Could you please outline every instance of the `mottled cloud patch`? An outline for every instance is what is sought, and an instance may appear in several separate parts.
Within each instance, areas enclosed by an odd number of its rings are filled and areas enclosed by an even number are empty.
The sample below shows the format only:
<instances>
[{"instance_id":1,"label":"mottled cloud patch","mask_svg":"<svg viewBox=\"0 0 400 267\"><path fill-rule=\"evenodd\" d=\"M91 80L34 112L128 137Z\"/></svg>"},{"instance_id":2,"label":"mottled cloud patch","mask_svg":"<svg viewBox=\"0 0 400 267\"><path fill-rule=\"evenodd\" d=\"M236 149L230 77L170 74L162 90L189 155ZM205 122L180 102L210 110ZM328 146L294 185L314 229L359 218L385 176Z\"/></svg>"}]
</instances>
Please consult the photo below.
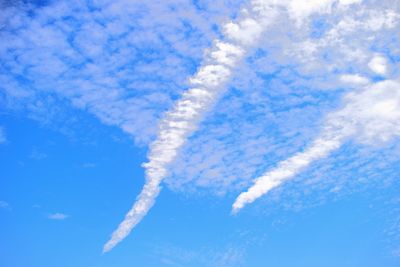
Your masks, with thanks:
<instances>
[{"instance_id":1,"label":"mottled cloud patch","mask_svg":"<svg viewBox=\"0 0 400 267\"><path fill-rule=\"evenodd\" d=\"M3 144L7 142L7 139L5 131L3 127L0 127L0 144Z\"/></svg>"},{"instance_id":2,"label":"mottled cloud patch","mask_svg":"<svg viewBox=\"0 0 400 267\"><path fill-rule=\"evenodd\" d=\"M386 58L382 56L374 56L370 61L368 64L368 67L374 72L379 75L383 76L387 74L388 70L388 63Z\"/></svg>"},{"instance_id":3,"label":"mottled cloud patch","mask_svg":"<svg viewBox=\"0 0 400 267\"><path fill-rule=\"evenodd\" d=\"M47 158L48 156L47 154L34 147L31 151L30 155L29 153L29 158L35 160L43 160Z\"/></svg>"},{"instance_id":4,"label":"mottled cloud patch","mask_svg":"<svg viewBox=\"0 0 400 267\"><path fill-rule=\"evenodd\" d=\"M156 261L168 266L189 266L196 265L208 267L242 266L245 261L246 253L246 249L240 246L229 245L221 247L209 248L211 247L203 247L195 249L190 249L177 246L173 244L163 244L161 245L157 245L154 249L153 256Z\"/></svg>"},{"instance_id":5,"label":"mottled cloud patch","mask_svg":"<svg viewBox=\"0 0 400 267\"><path fill-rule=\"evenodd\" d=\"M146 201L138 204L134 212L127 215L128 222L114 240L122 240L153 204L162 181L171 189L187 194L200 192L222 196L251 187L254 179L275 170L251 198L246 198L247 204L274 187L265 200L284 206L301 206L308 201L312 204L321 201L306 194L318 191L325 197L360 190L366 186L377 187L395 183L398 176L397 162L400 154L398 132L398 96L395 86L400 76L400 36L399 32L400 6L392 0L371 1L347 0L297 1L293 0L211 1L168 0L159 2L117 0L109 4L99 1L58 1L32 10L30 5L10 6L0 10L0 39L8 41L0 43L0 99L2 108L26 110L28 114L48 114L56 108L61 98L71 107L87 111L106 124L120 128L140 145L152 144L149 149L149 162L144 166L154 179L148 179L143 195ZM220 92L210 105L200 105L208 97L206 87L213 86ZM340 130L339 140L332 139L333 133L325 130L331 126ZM243 50L247 53L236 63L234 53ZM253 17L249 6L254 6L263 16Z\"/></svg>"},{"instance_id":6,"label":"mottled cloud patch","mask_svg":"<svg viewBox=\"0 0 400 267\"><path fill-rule=\"evenodd\" d=\"M160 184L167 177L169 166L176 158L180 150L185 144L189 136L193 134L197 129L199 122L203 120L205 114L216 102L225 89L227 83L236 67L241 61L250 47L256 44L262 32L263 27L267 27L272 19L271 14L266 15L266 10L261 9L256 2L255 5L244 11L238 22L229 22L224 26L225 30L223 38L214 40L214 45L206 54L201 65L197 71L189 80L191 84L190 89L184 92L181 97L170 110L166 112L164 117L160 122L157 137L150 145L148 156L148 162L144 163L146 182L141 192L132 207L118 227L113 233L111 238L105 245L103 251L108 252L128 235L131 231L144 217L153 205L161 189Z\"/></svg>"},{"instance_id":7,"label":"mottled cloud patch","mask_svg":"<svg viewBox=\"0 0 400 267\"><path fill-rule=\"evenodd\" d=\"M83 163L82 166L84 168L89 168L87 169L95 168L97 166L96 163L93 163L89 162L87 163Z\"/></svg>"},{"instance_id":8,"label":"mottled cloud patch","mask_svg":"<svg viewBox=\"0 0 400 267\"><path fill-rule=\"evenodd\" d=\"M54 214L49 214L47 217L48 219L53 220L64 220L70 217L69 215L62 213L52 213Z\"/></svg>"},{"instance_id":9,"label":"mottled cloud patch","mask_svg":"<svg viewBox=\"0 0 400 267\"><path fill-rule=\"evenodd\" d=\"M4 201L0 201L0 209L10 209L10 206L8 202Z\"/></svg>"},{"instance_id":10,"label":"mottled cloud patch","mask_svg":"<svg viewBox=\"0 0 400 267\"><path fill-rule=\"evenodd\" d=\"M0 56L3 63L0 67L0 98L3 108L27 110L31 117L45 120L54 113L61 100L65 100L72 106L86 111L94 115L105 124L116 126L134 138L139 145L148 144L155 136L157 129L156 125L163 111L172 106L173 100L188 86L187 79L194 71L202 56L203 51L220 32L219 24L236 13L242 0L216 1L212 3L181 0L170 0L159 2L151 2L119 0L111 3L99 1L74 1L54 1L42 6L36 6L22 2L17 5L7 5L0 10L0 39L8 41L0 43Z\"/></svg>"},{"instance_id":11,"label":"mottled cloud patch","mask_svg":"<svg viewBox=\"0 0 400 267\"><path fill-rule=\"evenodd\" d=\"M348 93L357 93L370 86L372 82L383 78L367 66L375 56L385 57L387 78L399 77L398 62L392 59L400 57L399 18L399 7L391 5L391 1L384 1L381 6L371 2L364 2L356 8L349 6L338 9L332 9L331 13L313 16L310 24L304 24L301 31L281 16L277 16L273 27L266 29L259 46L247 59L234 75L234 79L226 94L202 124L199 130L189 140L190 145L184 147L171 169L172 175L165 181L171 188L177 191L223 195L250 185L252 179L267 169L271 169L277 163L304 149L321 131L326 117L329 113L337 111L348 102L343 97ZM385 162L377 153L368 154L363 152L353 165L346 160L335 168L343 176L344 168L351 172L350 166L354 167L365 160L371 166L386 166L387 170L385 178L382 172L374 174L370 171L363 173L364 177L369 177L374 185L380 179L396 176L392 161ZM381 152L386 157L394 157L397 153L395 146L384 146ZM326 181L318 181L322 188L327 184L334 185L336 179L323 175ZM317 164L317 168L324 169L321 164ZM360 138L368 139L364 133ZM337 177L332 169L331 176ZM390 141L397 144L397 138ZM389 134L383 131L382 136ZM350 158L340 154L345 159ZM318 175L317 171L311 175Z\"/></svg>"}]
</instances>

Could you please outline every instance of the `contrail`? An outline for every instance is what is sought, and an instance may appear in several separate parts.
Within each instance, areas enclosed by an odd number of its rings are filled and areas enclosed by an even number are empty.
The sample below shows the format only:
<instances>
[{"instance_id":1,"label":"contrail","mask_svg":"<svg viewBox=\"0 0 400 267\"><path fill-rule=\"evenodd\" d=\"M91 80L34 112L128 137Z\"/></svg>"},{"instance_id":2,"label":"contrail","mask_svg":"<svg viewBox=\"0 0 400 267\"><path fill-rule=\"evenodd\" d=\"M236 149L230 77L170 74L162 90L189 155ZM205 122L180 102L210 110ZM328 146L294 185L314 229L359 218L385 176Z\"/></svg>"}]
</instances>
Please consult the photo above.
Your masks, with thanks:
<instances>
[{"instance_id":1,"label":"contrail","mask_svg":"<svg viewBox=\"0 0 400 267\"><path fill-rule=\"evenodd\" d=\"M360 142L367 143L381 143L390 140L392 137L400 135L400 84L399 80L384 80L374 84L366 86L362 91L348 94L344 97L346 103L343 108L335 112L331 113L328 117L321 135L306 149L279 163L278 166L255 180L253 185L245 192L241 193L236 199L232 207L232 212L236 213L247 204L251 203L274 188L293 177L316 160L326 157L332 152L340 147L347 138L352 137L356 137ZM379 60L379 67L375 66L368 66L378 74L385 75L387 67L385 58L375 56L371 62L377 62L377 57ZM356 77L364 83L368 79L361 77Z\"/></svg>"},{"instance_id":2,"label":"contrail","mask_svg":"<svg viewBox=\"0 0 400 267\"><path fill-rule=\"evenodd\" d=\"M107 252L123 240L142 219L153 205L160 191L160 184L167 175L168 165L176 158L178 151L184 144L188 136L193 133L206 110L213 104L224 89L224 85L229 79L233 70L240 60L244 57L247 50L256 43L267 23L274 13L269 11L258 1L253 1L249 10L245 10L243 18L236 23L230 22L224 25L224 36L227 41L215 40L213 49L206 56L203 64L198 71L190 80L193 87L184 93L171 110L166 113L160 123L158 137L150 146L147 163L144 163L146 182L141 192L133 206L117 229L113 233L111 239L104 245L103 252Z\"/></svg>"},{"instance_id":3,"label":"contrail","mask_svg":"<svg viewBox=\"0 0 400 267\"><path fill-rule=\"evenodd\" d=\"M252 0L248 9L243 9L242 16L238 23L230 22L224 25L224 40L214 40L214 46L204 59L203 64L195 75L190 80L193 87L184 93L182 97L166 115L161 121L157 138L150 146L147 163L143 164L145 171L146 182L134 205L126 215L124 220L113 233L111 239L104 245L103 252L108 252L128 235L135 226L142 220L154 203L160 191L160 184L167 175L168 166L176 157L179 150L184 144L186 140L195 130L205 111L209 109L224 90L224 86L231 76L234 69L250 48L256 44L263 31L273 22L275 17L282 11L282 7L287 9L290 16L300 25L304 19L312 13L327 12L332 4L336 2L346 5L363 0L311 0L307 1L289 0Z\"/></svg>"},{"instance_id":4,"label":"contrail","mask_svg":"<svg viewBox=\"0 0 400 267\"><path fill-rule=\"evenodd\" d=\"M261 176L255 180L254 185L250 187L247 191L240 194L235 201L232 207L232 212L236 213L246 205L251 203L272 189L276 187L297 174L315 160L320 159L326 156L331 152L337 149L341 146L342 141L345 136L340 134L328 133L321 137L315 140L312 145L303 152L298 153L291 157L279 163L277 167Z\"/></svg>"}]
</instances>

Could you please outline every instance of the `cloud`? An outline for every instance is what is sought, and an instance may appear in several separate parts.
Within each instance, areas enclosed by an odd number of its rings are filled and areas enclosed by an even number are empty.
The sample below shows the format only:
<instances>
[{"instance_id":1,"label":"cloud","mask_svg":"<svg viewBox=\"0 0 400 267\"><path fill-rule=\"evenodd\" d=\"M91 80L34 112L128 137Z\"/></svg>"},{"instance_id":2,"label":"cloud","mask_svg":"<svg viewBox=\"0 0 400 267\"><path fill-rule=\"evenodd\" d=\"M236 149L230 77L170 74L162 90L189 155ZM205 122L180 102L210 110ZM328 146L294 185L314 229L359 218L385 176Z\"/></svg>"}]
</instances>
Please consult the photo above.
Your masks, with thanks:
<instances>
[{"instance_id":1,"label":"cloud","mask_svg":"<svg viewBox=\"0 0 400 267\"><path fill-rule=\"evenodd\" d=\"M235 201L232 208L234 213L238 212L242 208L294 176L310 164L315 161L325 157L341 146L346 138L353 137L362 142L372 144L387 142L394 137L400 135L400 82L393 80L386 80L365 88L360 92L350 93L345 96L345 106L341 109L328 115L326 123L321 135L309 146L302 152L298 153L292 157L279 163L277 167L257 178L254 183L247 191L240 194Z\"/></svg>"},{"instance_id":2,"label":"cloud","mask_svg":"<svg viewBox=\"0 0 400 267\"><path fill-rule=\"evenodd\" d=\"M11 109L24 109L32 117L44 120L51 116L58 117L60 112L52 112L63 101L67 101L75 107L92 113L105 124L116 126L135 138L136 142L141 145L147 144L154 139L157 129L156 125L163 111L172 106L172 100L187 87L187 77L193 74L197 61L201 59L203 51L217 35L219 30L215 28L222 20L234 13L241 0L217 1L212 5L203 2L197 7L192 1L178 0L168 0L161 3L119 0L111 3L87 1L60 1L37 7L31 4L10 5L1 10L1 24L0 38L7 41L0 44L0 53L3 63L0 70L0 86L2 106Z\"/></svg>"},{"instance_id":3,"label":"cloud","mask_svg":"<svg viewBox=\"0 0 400 267\"><path fill-rule=\"evenodd\" d=\"M334 133L329 133L328 137L322 137L318 139L308 148L303 152L299 153L288 159L279 163L277 167L256 179L253 186L250 187L247 191L240 194L235 201L232 207L232 210L235 214L247 204L251 203L274 188L280 185L280 184L294 176L311 163L316 160L324 157L334 150L340 147L342 135L336 135L335 131Z\"/></svg>"},{"instance_id":4,"label":"cloud","mask_svg":"<svg viewBox=\"0 0 400 267\"><path fill-rule=\"evenodd\" d=\"M182 149L175 163L171 165L171 176L165 180L169 187L178 192L222 195L231 192L235 192L251 185L252 179L273 168L275 164L301 151L318 137L327 114L335 112L343 103L343 96L352 91L360 91L375 79L375 74L371 73L368 66L369 61L376 55L376 51L386 51L389 59L395 56L398 50L394 43L400 44L399 40L391 38L399 33L398 19L389 19L388 14L394 14L388 2L378 8L374 3L362 5L356 10L332 9L332 14L314 18L318 22L322 19L324 24L305 25L300 32L284 18L284 13L276 17L275 24L266 30L260 41L260 45L237 70L226 94L218 103L213 112L208 114L197 133L190 137L189 144ZM365 151L359 158L350 159L356 161L355 165L348 163L349 158L342 155L344 162L333 168L343 177L348 177L344 170L350 172L362 162L370 166L386 166L387 170L391 170L390 164L384 162L382 156L372 153L370 158ZM335 180L323 174L325 181L319 180L319 185L329 191L326 185L334 186ZM371 182L385 179L383 172L376 174L364 172L364 177L371 177ZM385 147L381 154L396 154L396 147ZM369 27L374 19L385 22L378 27ZM318 176L318 169L325 170L321 164L315 165L319 168L309 176ZM337 176L334 170L330 170L331 177ZM308 51L306 44L316 49ZM387 177L393 177L395 173L386 173ZM332 167L333 158L329 158ZM342 181L348 185L350 181Z\"/></svg>"},{"instance_id":5,"label":"cloud","mask_svg":"<svg viewBox=\"0 0 400 267\"><path fill-rule=\"evenodd\" d=\"M237 23L229 22L222 27L225 31L226 38L233 43L224 43L220 41L215 41L215 46L206 58L195 76L190 79L192 84L200 88L189 89L160 122L160 128L157 139L150 145L149 162L143 165L146 169L146 183L137 200L109 241L104 247L104 251L108 251L129 234L132 229L145 215L153 204L160 191L160 184L168 174L169 165L173 163L184 144L197 127L198 121L201 120L202 115L215 100L219 93L214 91L220 89L232 74L231 61L235 62L238 52L231 52L243 50L247 47L252 47L266 29L271 25L276 23L275 18L280 12L280 7L284 6L296 22L296 27L300 27L303 22L312 14L323 14L332 13L334 1L316 1L306 5L299 4L295 1L290 1L283 3L275 3L259 1L252 1L250 8L243 11L244 16ZM329 135L328 139L320 138L315 145L307 155L301 155L288 161L306 161L306 163L302 162L290 172L295 173L314 159L322 156L339 147L341 140L333 142ZM218 170L212 169L207 175L211 181L211 177L220 176ZM280 179L290 177L290 173L278 178L280 184ZM325 143L327 147L323 149L319 143ZM216 157L211 157L210 162L216 162ZM226 57L231 53L233 54L233 58ZM346 6L353 3L345 2Z\"/></svg>"},{"instance_id":6,"label":"cloud","mask_svg":"<svg viewBox=\"0 0 400 267\"><path fill-rule=\"evenodd\" d=\"M243 1L196 1L170 0L154 3L150 2L118 0L110 3L88 1L56 2L38 7L31 4L15 5L0 9L0 38L8 41L0 43L0 100L2 109L24 111L27 116L40 120L52 121L61 114L60 103L68 110L77 108L92 114L105 124L117 127L135 139L137 145L148 145L154 141L159 131L157 125L168 116L163 112L174 109L176 99L192 86L186 77L194 77L196 70L218 58L222 64L230 64L231 59L225 50L218 50L216 39L229 32L229 39L221 39L220 44L233 43L241 47L253 42L251 36L262 31L256 44L246 50L246 56L232 71L230 81L226 83L226 90L197 124L197 130L188 136L166 168L167 176L163 181L170 189L188 194L198 193L223 195L250 187L253 179L274 168L275 164L306 150L319 136L326 122L324 118L350 103L357 103L356 98L367 100L369 96L361 93L376 81L400 76L399 53L399 7L390 0L374 1L311 1L309 5L295 1L250 1L266 16L254 18L244 15L249 9L245 2L242 16L237 16ZM358 122L350 128L360 134L357 144L346 144L332 154L305 168L282 190L277 189L269 194L279 205L299 204L311 190L324 190L324 196L363 188L364 184L375 185L390 183L396 175L394 168L399 155L398 140L390 133L384 133L381 139L371 130L371 136L364 132L377 126L382 130L392 127L390 123L386 124L361 114ZM384 57L388 65L383 76L367 66L374 57ZM202 75L215 78L215 73L222 73L223 68L208 67ZM369 146L377 137L384 148ZM264 21L269 27L259 27L253 22ZM320 201L310 197L310 203ZM239 22L238 18L249 18Z\"/></svg>"},{"instance_id":7,"label":"cloud","mask_svg":"<svg viewBox=\"0 0 400 267\"><path fill-rule=\"evenodd\" d=\"M358 85L364 85L369 83L369 82L368 78L362 76L357 74L344 74L340 76L340 80L347 85L351 84Z\"/></svg>"},{"instance_id":8,"label":"cloud","mask_svg":"<svg viewBox=\"0 0 400 267\"><path fill-rule=\"evenodd\" d=\"M8 203L5 201L0 201L0 209L8 209L10 207L9 203Z\"/></svg>"},{"instance_id":9,"label":"cloud","mask_svg":"<svg viewBox=\"0 0 400 267\"><path fill-rule=\"evenodd\" d=\"M96 164L94 163L86 163L82 164L82 167L85 168L95 168L96 166Z\"/></svg>"},{"instance_id":10,"label":"cloud","mask_svg":"<svg viewBox=\"0 0 400 267\"><path fill-rule=\"evenodd\" d=\"M7 142L6 134L5 133L4 128L0 127L0 144L3 144Z\"/></svg>"},{"instance_id":11,"label":"cloud","mask_svg":"<svg viewBox=\"0 0 400 267\"><path fill-rule=\"evenodd\" d=\"M33 148L30 154L29 153L29 158L35 160L41 160L46 159L48 155L47 154L40 151L36 148Z\"/></svg>"},{"instance_id":12,"label":"cloud","mask_svg":"<svg viewBox=\"0 0 400 267\"><path fill-rule=\"evenodd\" d=\"M242 266L245 260L245 256L246 248L242 246L230 244L220 247L202 247L194 250L177 246L170 243L166 244L156 245L154 249L154 258L163 264L169 266L190 266L197 265L214 267L233 266ZM243 243L247 243L245 240Z\"/></svg>"},{"instance_id":13,"label":"cloud","mask_svg":"<svg viewBox=\"0 0 400 267\"><path fill-rule=\"evenodd\" d=\"M240 266L244 261L244 254L243 250L234 247L230 247L221 253L217 254L214 261L213 266L217 267L234 266Z\"/></svg>"},{"instance_id":14,"label":"cloud","mask_svg":"<svg viewBox=\"0 0 400 267\"><path fill-rule=\"evenodd\" d=\"M203 118L204 114L215 102L224 89L226 83L229 79L233 70L243 57L249 45L253 45L258 39L261 33L261 30L249 31L249 27L251 28L255 27L261 29L263 25L251 18L264 15L253 9L254 14L248 14L236 24L229 22L225 28L226 39L231 41L214 40L215 46L204 59L204 63L190 80L192 87L182 95L181 99L177 101L172 109L166 113L164 118L160 121L159 131L156 139L150 146L150 150L148 156L149 161L143 165L146 171L146 182L141 192L133 206L127 214L122 222L114 232L111 238L105 245L103 251L107 252L124 239L137 224L142 220L154 203L160 191L160 184L167 175L169 165L174 161L181 147L185 144L187 137L191 135L197 127L199 121Z\"/></svg>"},{"instance_id":15,"label":"cloud","mask_svg":"<svg viewBox=\"0 0 400 267\"><path fill-rule=\"evenodd\" d=\"M388 69L387 64L388 66L386 58L382 56L376 56L371 59L372 60L368 63L368 67L374 72L380 75L384 75L387 74Z\"/></svg>"},{"instance_id":16,"label":"cloud","mask_svg":"<svg viewBox=\"0 0 400 267\"><path fill-rule=\"evenodd\" d=\"M48 215L48 217L46 218L53 220L64 220L70 217L69 215L62 213L56 213Z\"/></svg>"}]
</instances>

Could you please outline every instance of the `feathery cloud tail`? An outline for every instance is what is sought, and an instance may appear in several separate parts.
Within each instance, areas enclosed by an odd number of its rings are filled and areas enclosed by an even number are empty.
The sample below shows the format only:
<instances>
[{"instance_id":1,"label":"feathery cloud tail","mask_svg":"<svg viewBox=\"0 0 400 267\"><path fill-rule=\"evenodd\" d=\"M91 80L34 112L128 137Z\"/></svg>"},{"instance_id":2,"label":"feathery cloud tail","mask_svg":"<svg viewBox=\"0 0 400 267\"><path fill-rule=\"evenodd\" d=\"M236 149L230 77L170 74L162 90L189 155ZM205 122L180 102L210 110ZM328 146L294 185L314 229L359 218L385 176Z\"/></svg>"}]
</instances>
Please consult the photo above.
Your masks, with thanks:
<instances>
[{"instance_id":1,"label":"feathery cloud tail","mask_svg":"<svg viewBox=\"0 0 400 267\"><path fill-rule=\"evenodd\" d=\"M329 114L321 135L306 149L279 163L277 167L256 179L254 183L247 191L240 194L236 199L232 207L232 212L236 213L247 204L251 203L274 188L296 175L313 162L327 156L332 152L340 147L345 140L350 137L356 138L359 142L367 144L377 144L387 142L396 136L400 136L400 79L387 79L373 84L367 84L364 89L355 93L351 92L344 97L345 105L340 109Z\"/></svg>"},{"instance_id":2,"label":"feathery cloud tail","mask_svg":"<svg viewBox=\"0 0 400 267\"><path fill-rule=\"evenodd\" d=\"M224 25L224 32L226 41L216 40L214 46L204 59L204 63L190 80L192 88L182 94L182 98L176 102L172 110L168 111L160 123L157 139L151 144L148 157L148 162L144 164L146 179L144 187L133 206L123 221L114 232L111 238L104 246L103 252L107 252L123 240L142 219L153 205L160 191L160 184L167 174L168 165L175 159L179 150L184 144L188 136L193 133L206 110L213 104L224 89L224 85L229 79L234 68L244 56L249 47L255 44L266 24L265 10L255 1L251 9L244 12L244 17L236 23L230 22ZM269 12L268 16L273 15Z\"/></svg>"},{"instance_id":3,"label":"feathery cloud tail","mask_svg":"<svg viewBox=\"0 0 400 267\"><path fill-rule=\"evenodd\" d=\"M277 167L256 179L254 183L247 191L240 194L236 199L232 207L232 212L236 213L246 205L251 203L274 188L296 175L314 161L327 156L333 151L337 149L341 146L343 136L330 134L316 139L305 151L298 153L291 157L279 163Z\"/></svg>"}]
</instances>

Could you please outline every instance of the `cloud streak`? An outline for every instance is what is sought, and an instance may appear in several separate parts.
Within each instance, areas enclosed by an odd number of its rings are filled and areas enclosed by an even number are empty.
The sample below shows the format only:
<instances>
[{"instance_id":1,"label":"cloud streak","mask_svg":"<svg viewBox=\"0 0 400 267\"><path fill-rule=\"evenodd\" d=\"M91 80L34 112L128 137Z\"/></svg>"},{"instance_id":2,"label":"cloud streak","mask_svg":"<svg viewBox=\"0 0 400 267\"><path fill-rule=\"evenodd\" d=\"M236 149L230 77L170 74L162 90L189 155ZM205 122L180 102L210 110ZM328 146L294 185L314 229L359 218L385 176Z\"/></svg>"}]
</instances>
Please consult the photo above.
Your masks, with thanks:
<instances>
[{"instance_id":1,"label":"cloud streak","mask_svg":"<svg viewBox=\"0 0 400 267\"><path fill-rule=\"evenodd\" d=\"M70 217L69 215L62 213L56 213L48 215L48 219L55 220L64 220Z\"/></svg>"},{"instance_id":2,"label":"cloud streak","mask_svg":"<svg viewBox=\"0 0 400 267\"><path fill-rule=\"evenodd\" d=\"M160 184L167 175L169 166L175 159L181 147L185 144L186 140L195 130L205 111L209 109L224 89L224 86L231 76L234 68L243 57L249 48L256 43L267 26L273 21L274 15L279 14L279 9L283 6L287 8L292 18L300 25L310 15L314 13L328 13L335 1L331 0L319 1L313 1L304 5L296 1L286 1L282 2L253 0L248 9L243 9L243 16L237 23L231 22L224 25L225 40L216 40L214 48L209 51L197 73L190 80L192 86L165 116L161 121L157 138L150 146L149 161L143 165L146 170L146 182L134 205L126 215L124 220L113 233L111 238L105 245L102 251L107 252L123 240L142 219L153 205L160 191ZM282 167L274 173L275 177L272 185L266 185L262 191L258 190L258 196L270 187L291 176L316 158L327 154L333 149L337 148L340 144L327 137L320 140L304 154L298 155L283 164L292 166L290 170L281 172ZM246 201L247 197L241 197L237 207L242 207ZM351 4L355 1L339 1L339 4ZM324 143L324 147L319 143Z\"/></svg>"},{"instance_id":3,"label":"cloud streak","mask_svg":"<svg viewBox=\"0 0 400 267\"><path fill-rule=\"evenodd\" d=\"M346 124L361 143L390 140L391 131L379 130L379 137L374 133L376 128L393 129L389 123L363 118L353 105L364 99L360 107L373 105L366 93L372 81L399 75L398 52L399 7L389 0L367 1L356 8L347 5L363 2L359 0L288 1L254 0L235 23L220 23L227 17L236 17L240 0L193 1L171 0L152 2L117 0L112 3L87 1L75 1L71 4L61 1L38 7L24 9L8 7L0 11L1 38L8 41L0 43L0 54L3 63L0 67L0 100L2 108L26 108L28 116L47 121L51 114L64 114L58 108L78 108L94 115L103 123L118 127L135 139L136 144L147 145L158 135L149 152L149 162L145 164L147 181L137 206L143 216L153 203L161 182L173 190L195 193L199 190L220 195L244 188L259 170L266 170L272 162L278 162L287 155L295 155L284 162L289 163L299 158L306 161L296 163L292 171L299 173L320 156L325 158L335 149L324 143L330 141L328 125L336 120ZM327 185L338 185L363 167L365 171L357 176L367 180L374 177L378 183L390 176L381 171L373 172L366 169L393 163L398 156L392 155L390 161L378 154L355 156L353 152L350 159L341 157L329 158L307 173L317 188ZM320 136L314 137L319 132L321 115L335 107L342 95L351 90L355 93L347 93L341 115L337 111L328 116ZM191 75L200 60L204 61L191 80L192 85L176 104L172 101L187 88L187 77ZM143 218L137 212L131 214L129 223L135 225ZM230 56L229 45L244 52L238 58ZM331 163L339 160L341 168L335 167L333 174L326 171ZM203 121L204 114L217 101L215 110ZM210 85L204 86L208 81L218 84L208 97ZM326 152L318 154L317 141ZM381 110L392 106L385 104L374 109ZM225 34L219 41L215 40L222 30ZM257 41L256 49L247 49ZM193 117L185 119L183 115L191 113ZM332 131L342 132L332 124ZM251 37L262 34L258 41ZM393 63L392 67L385 66L388 61ZM212 47L204 53L204 47ZM154 179L149 181L150 171ZM338 143L346 142L344 137Z\"/></svg>"},{"instance_id":4,"label":"cloud streak","mask_svg":"<svg viewBox=\"0 0 400 267\"><path fill-rule=\"evenodd\" d=\"M364 87L362 91L349 93L344 98L345 104L343 108L328 115L326 123L321 135L309 146L302 152L298 153L286 160L280 162L276 168L267 172L255 180L253 185L246 191L240 194L235 201L232 207L232 212L236 213L246 205L251 203L274 188L298 174L302 170L315 161L323 158L327 156L333 151L339 148L347 138L354 137L360 142L368 144L374 144L386 142L396 136L400 135L400 84L398 80L386 80ZM381 56L377 56L372 59L368 65L376 74L381 75L387 74L388 64L387 60ZM357 81L362 80L364 84L368 79L356 75ZM352 83L353 79L348 80Z\"/></svg>"},{"instance_id":5,"label":"cloud streak","mask_svg":"<svg viewBox=\"0 0 400 267\"><path fill-rule=\"evenodd\" d=\"M279 163L277 167L261 176L255 180L254 185L250 187L247 191L240 194L235 201L232 207L232 212L236 213L246 205L251 203L271 190L297 174L315 160L325 157L331 152L340 147L343 136L339 135L338 136L333 133L328 133L314 141L312 145L303 152L297 154L290 158Z\"/></svg>"},{"instance_id":6,"label":"cloud streak","mask_svg":"<svg viewBox=\"0 0 400 267\"><path fill-rule=\"evenodd\" d=\"M246 50L257 42L266 23L263 12L259 5L255 4L246 16L237 23L230 22L225 25L225 38L229 41L216 40L214 46L204 59L204 63L190 80L192 87L182 95L181 99L177 101L172 110L168 111L160 123L157 139L151 144L147 163L143 164L146 176L146 182L139 196L131 209L126 215L123 221L114 232L110 240L105 245L102 251L107 252L123 240L142 219L153 205L160 191L160 184L167 175L168 167L175 159L179 150L185 143L188 136L193 133L204 114L215 102L223 91L226 83L229 79L235 67L245 54Z\"/></svg>"},{"instance_id":7,"label":"cloud streak","mask_svg":"<svg viewBox=\"0 0 400 267\"><path fill-rule=\"evenodd\" d=\"M7 142L7 138L3 127L0 127L0 144L3 144Z\"/></svg>"},{"instance_id":8,"label":"cloud streak","mask_svg":"<svg viewBox=\"0 0 400 267\"><path fill-rule=\"evenodd\" d=\"M219 31L214 25L219 25L221 20L234 15L237 11L240 0L218 0L198 6L193 1L181 0L149 1L128 0L104 1L49 1L37 7L33 2L7 5L0 9L0 39L8 41L0 43L0 55L2 63L0 67L0 109L23 109L32 118L47 123L55 124L60 119L64 121L63 114L71 109L83 110L93 115L104 124L117 127L132 137L137 145L148 145L156 136L157 128L162 112L172 107L173 101L187 86L187 77L193 74L194 69L202 58L204 48L208 47Z\"/></svg>"},{"instance_id":9,"label":"cloud streak","mask_svg":"<svg viewBox=\"0 0 400 267\"><path fill-rule=\"evenodd\" d=\"M5 201L0 201L0 208L4 209L8 209L10 207L9 203L8 203Z\"/></svg>"}]
</instances>

